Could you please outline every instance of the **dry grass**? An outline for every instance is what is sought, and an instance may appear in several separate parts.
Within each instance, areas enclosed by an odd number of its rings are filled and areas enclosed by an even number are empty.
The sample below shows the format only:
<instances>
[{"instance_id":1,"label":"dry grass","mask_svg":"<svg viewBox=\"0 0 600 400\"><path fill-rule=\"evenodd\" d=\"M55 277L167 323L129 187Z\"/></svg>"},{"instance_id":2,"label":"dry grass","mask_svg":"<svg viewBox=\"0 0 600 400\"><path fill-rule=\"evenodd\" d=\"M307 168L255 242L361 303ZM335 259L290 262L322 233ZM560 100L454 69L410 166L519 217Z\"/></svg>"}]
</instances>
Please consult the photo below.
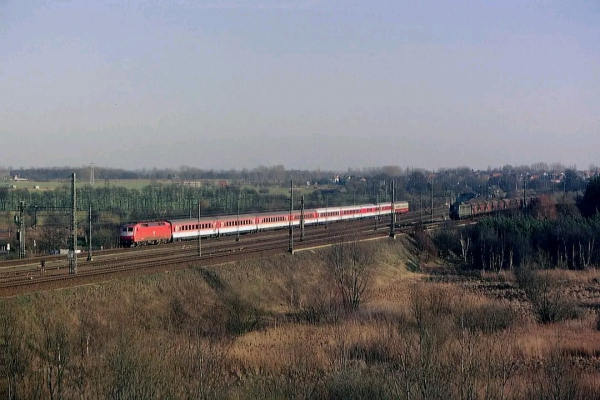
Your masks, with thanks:
<instances>
[{"instance_id":1,"label":"dry grass","mask_svg":"<svg viewBox=\"0 0 600 400\"><path fill-rule=\"evenodd\" d=\"M580 318L543 325L537 323L519 303L493 299L461 283L424 282L423 275L406 271L407 257L400 242L382 242L377 274L367 302L356 313L336 313L307 323L290 317L312 303L328 307L330 286L324 279L324 250L279 256L269 259L144 277L66 290L19 297L5 303L14 315L28 345L22 348L32 361L28 368L42 368L52 359L42 358L44 338L43 324L49 324L52 333L68 327L70 371L83 371L86 383L78 390L74 373L70 372L66 397L107 398L119 381L118 365L127 365L133 375L121 395L140 396L151 389L150 398L159 398L170 389L174 398L404 398L409 387L412 398L501 398L487 395L504 393L505 398L523 399L550 394L532 391L531 382L546 382L551 390L563 386L580 397L600 393L600 335L593 312L584 313ZM47 397L47 386L40 385L32 372L21 383L21 397ZM575 284L590 283L598 273L561 271L555 273ZM513 279L495 275L483 279ZM428 387L422 382L438 382Z\"/></svg>"},{"instance_id":2,"label":"dry grass","mask_svg":"<svg viewBox=\"0 0 600 400\"><path fill-rule=\"evenodd\" d=\"M513 332L516 340L516 344L523 357L529 359L542 359L547 357L551 351L556 350L568 355L587 358L596 358L600 357L600 332L594 329L594 318L592 314L587 314L584 319L576 320L563 321L553 324L543 325L531 323L524 326L514 327Z\"/></svg>"},{"instance_id":3,"label":"dry grass","mask_svg":"<svg viewBox=\"0 0 600 400\"><path fill-rule=\"evenodd\" d=\"M600 270L596 269L589 269L581 271L577 270L554 269L552 270L548 270L548 274L558 280L564 282L568 284L589 284L600 285Z\"/></svg>"}]
</instances>

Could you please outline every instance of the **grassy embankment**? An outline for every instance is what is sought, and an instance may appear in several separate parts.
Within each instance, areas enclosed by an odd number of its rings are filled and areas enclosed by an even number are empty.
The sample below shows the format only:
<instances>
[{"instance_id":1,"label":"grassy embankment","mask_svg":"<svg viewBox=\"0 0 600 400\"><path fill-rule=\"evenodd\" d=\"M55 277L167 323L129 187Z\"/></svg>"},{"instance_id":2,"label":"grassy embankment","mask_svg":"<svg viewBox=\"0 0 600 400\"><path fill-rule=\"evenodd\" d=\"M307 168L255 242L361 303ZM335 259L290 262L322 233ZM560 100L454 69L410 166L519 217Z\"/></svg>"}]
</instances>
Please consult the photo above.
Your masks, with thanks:
<instances>
[{"instance_id":1,"label":"grassy embankment","mask_svg":"<svg viewBox=\"0 0 600 400\"><path fill-rule=\"evenodd\" d=\"M241 263L138 278L3 300L0 326L4 331L3 366L12 378L12 387L20 398L48 398L50 391L68 398L413 398L596 398L600 392L600 335L592 312L579 312L577 318L546 325L539 325L510 274L486 276L482 279L435 279L414 270L415 261L404 246L404 240L381 242L372 284L358 313L346 313L337 305L334 287L323 266L329 250L323 249ZM596 287L600 275L596 270L580 273L559 271L560 279L568 279L572 288ZM9 381L1 381L6 393Z\"/></svg>"}]
</instances>

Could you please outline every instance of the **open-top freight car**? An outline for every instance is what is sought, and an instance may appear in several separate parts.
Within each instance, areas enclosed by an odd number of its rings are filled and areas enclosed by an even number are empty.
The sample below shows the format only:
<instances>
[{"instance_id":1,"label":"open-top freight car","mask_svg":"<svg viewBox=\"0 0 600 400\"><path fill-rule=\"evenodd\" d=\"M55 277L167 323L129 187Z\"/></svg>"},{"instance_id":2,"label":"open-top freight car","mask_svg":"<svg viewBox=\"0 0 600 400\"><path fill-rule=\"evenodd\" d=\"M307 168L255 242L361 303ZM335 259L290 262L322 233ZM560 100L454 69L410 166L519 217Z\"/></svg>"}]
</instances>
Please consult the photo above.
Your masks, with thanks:
<instances>
[{"instance_id":1,"label":"open-top freight car","mask_svg":"<svg viewBox=\"0 0 600 400\"><path fill-rule=\"evenodd\" d=\"M449 215L451 219L457 220L470 218L506 210L515 210L530 207L536 199L536 197L527 197L523 198L493 199L481 199L475 198L465 202L456 202L450 206Z\"/></svg>"}]
</instances>

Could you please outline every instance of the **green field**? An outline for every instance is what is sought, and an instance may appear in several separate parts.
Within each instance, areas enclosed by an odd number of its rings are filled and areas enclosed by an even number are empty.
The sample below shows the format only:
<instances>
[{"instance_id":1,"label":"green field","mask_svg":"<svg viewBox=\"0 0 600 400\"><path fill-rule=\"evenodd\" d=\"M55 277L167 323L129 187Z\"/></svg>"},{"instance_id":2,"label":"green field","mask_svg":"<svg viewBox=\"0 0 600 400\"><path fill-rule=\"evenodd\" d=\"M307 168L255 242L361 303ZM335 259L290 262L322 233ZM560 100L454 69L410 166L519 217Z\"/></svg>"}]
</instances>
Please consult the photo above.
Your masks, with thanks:
<instances>
[{"instance_id":1,"label":"green field","mask_svg":"<svg viewBox=\"0 0 600 400\"><path fill-rule=\"evenodd\" d=\"M130 189L137 189L139 190L151 184L157 184L168 185L179 181L165 180L137 179L108 179L106 180L96 180L93 186L95 187L112 186L118 186ZM33 190L37 189L42 190L53 190L62 185L70 185L70 180L66 179L65 180L47 181L5 181L0 183L0 187L7 187L17 189L28 189ZM84 180L76 182L78 187L89 185L89 181Z\"/></svg>"},{"instance_id":2,"label":"green field","mask_svg":"<svg viewBox=\"0 0 600 400\"><path fill-rule=\"evenodd\" d=\"M140 179L109 179L105 180L96 180L93 186L97 188L107 186L116 186L123 187L127 189L135 189L140 190L149 185L167 185L183 183L192 187L196 184L199 186L218 186L221 180L217 179L211 180L206 179L194 181L164 180ZM65 180L45 181L35 181L31 180L23 181L0 181L0 187L8 187L14 189L43 190L53 190L61 186L70 185L70 180L66 179ZM267 186L270 194L277 195L289 195L289 187L283 187L279 185ZM315 187L304 185L300 186L294 185L294 195L311 194ZM262 187L256 185L246 184L242 184L243 189L253 189L257 191ZM83 180L77 182L78 187L89 185L89 181ZM237 181L227 180L229 186L237 186ZM320 186L321 189L327 186Z\"/></svg>"}]
</instances>

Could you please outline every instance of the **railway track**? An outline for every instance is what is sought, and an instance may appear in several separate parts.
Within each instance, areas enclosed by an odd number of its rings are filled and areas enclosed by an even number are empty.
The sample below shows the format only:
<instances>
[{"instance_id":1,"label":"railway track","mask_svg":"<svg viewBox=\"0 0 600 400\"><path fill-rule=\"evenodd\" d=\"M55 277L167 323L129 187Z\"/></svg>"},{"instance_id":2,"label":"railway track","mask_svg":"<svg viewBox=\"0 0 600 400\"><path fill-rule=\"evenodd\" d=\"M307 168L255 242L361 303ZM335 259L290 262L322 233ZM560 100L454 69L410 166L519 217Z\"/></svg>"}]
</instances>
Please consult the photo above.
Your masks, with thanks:
<instances>
[{"instance_id":1,"label":"railway track","mask_svg":"<svg viewBox=\"0 0 600 400\"><path fill-rule=\"evenodd\" d=\"M0 298L23 293L78 285L119 278L119 277L185 269L195 266L203 266L219 264L283 253L288 250L289 238L287 230L279 230L257 235L242 235L239 242L232 236L216 239L202 239L202 256L198 257L198 248L195 241L180 242L159 246L150 246L133 249L123 249L96 253L96 260L89 262L79 262L77 274L69 274L66 259L46 259L46 267L43 271L38 263L15 266L0 265ZM376 222L372 219L306 227L306 238L301 242L299 228L294 229L294 249L299 250L326 245L345 240L362 240L387 237L390 231L389 218ZM413 229L417 215L413 212L402 216L397 220L396 232L404 233ZM434 209L434 217L443 215Z\"/></svg>"}]
</instances>

